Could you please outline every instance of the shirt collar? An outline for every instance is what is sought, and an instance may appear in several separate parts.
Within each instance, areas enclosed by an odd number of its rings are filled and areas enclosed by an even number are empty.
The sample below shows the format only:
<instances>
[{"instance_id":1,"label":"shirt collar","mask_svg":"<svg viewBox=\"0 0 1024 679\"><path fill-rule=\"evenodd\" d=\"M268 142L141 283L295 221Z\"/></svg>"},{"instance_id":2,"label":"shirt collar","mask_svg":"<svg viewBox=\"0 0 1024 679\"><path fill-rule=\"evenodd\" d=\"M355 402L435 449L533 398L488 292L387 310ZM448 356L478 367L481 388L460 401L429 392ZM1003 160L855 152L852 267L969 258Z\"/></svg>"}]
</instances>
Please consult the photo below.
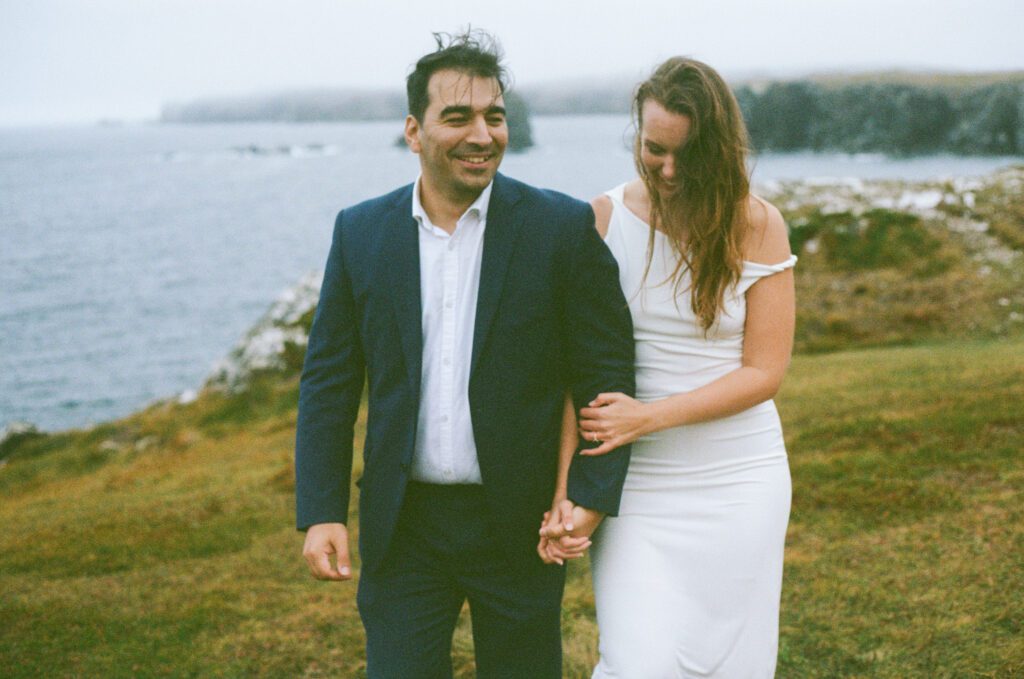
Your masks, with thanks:
<instances>
[{"instance_id":1,"label":"shirt collar","mask_svg":"<svg viewBox=\"0 0 1024 679\"><path fill-rule=\"evenodd\" d=\"M482 224L486 222L489 201L493 186L493 179L468 208L459 219L459 221L468 214L475 211L479 221ZM420 188L422 175L418 175L413 188L412 205L412 216L422 225L433 225L426 213L422 205L420 198Z\"/></svg>"}]
</instances>

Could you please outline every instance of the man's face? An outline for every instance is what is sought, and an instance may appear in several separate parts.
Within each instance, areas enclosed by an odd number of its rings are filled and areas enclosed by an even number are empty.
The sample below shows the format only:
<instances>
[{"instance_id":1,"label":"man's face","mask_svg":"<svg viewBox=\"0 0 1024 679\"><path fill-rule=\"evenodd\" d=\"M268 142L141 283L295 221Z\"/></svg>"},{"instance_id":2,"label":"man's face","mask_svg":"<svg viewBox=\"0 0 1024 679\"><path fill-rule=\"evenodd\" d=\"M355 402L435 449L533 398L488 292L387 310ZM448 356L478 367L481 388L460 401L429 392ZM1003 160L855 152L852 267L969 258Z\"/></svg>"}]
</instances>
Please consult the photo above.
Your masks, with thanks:
<instances>
[{"instance_id":1,"label":"man's face","mask_svg":"<svg viewBox=\"0 0 1024 679\"><path fill-rule=\"evenodd\" d=\"M499 166L508 141L508 131L500 85L496 79L470 75L456 70L442 70L433 74L428 83L428 104L421 123L410 115L406 121L405 137L411 150L419 154L425 189L442 193L449 201L472 202L493 178Z\"/></svg>"}]
</instances>

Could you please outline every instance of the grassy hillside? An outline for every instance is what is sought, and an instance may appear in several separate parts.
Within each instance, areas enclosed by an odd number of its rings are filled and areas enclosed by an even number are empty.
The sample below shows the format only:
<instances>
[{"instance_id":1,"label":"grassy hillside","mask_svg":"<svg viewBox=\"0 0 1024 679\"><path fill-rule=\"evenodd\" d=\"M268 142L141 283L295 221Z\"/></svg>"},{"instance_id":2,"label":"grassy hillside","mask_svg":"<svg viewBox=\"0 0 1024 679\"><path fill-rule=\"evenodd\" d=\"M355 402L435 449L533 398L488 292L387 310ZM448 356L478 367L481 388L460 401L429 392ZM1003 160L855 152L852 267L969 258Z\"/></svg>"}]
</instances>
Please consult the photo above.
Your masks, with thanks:
<instances>
[{"instance_id":1,"label":"grassy hillside","mask_svg":"<svg viewBox=\"0 0 1024 679\"><path fill-rule=\"evenodd\" d=\"M86 431L22 439L0 450L0 626L0 665L3 676L360 676L363 634L354 608L354 586L310 580L299 555L301 537L292 527L292 452L296 379L264 377L236 397L207 391L194 404L161 404L127 419ZM778 401L790 449L795 497L787 547L779 677L1008 677L1024 673L1024 425L1024 340L1018 338L797 356ZM596 631L586 566L573 566L563 612L568 677L587 677L596 653ZM455 642L459 676L471 676L469 630L463 625Z\"/></svg>"},{"instance_id":2,"label":"grassy hillside","mask_svg":"<svg viewBox=\"0 0 1024 679\"><path fill-rule=\"evenodd\" d=\"M798 301L796 350L812 352L958 338L1020 336L1024 328L1024 168L1017 165L978 179L920 182L851 180L839 182L772 182L759 190L782 210L790 229L791 247L801 259L795 270Z\"/></svg>"}]
</instances>

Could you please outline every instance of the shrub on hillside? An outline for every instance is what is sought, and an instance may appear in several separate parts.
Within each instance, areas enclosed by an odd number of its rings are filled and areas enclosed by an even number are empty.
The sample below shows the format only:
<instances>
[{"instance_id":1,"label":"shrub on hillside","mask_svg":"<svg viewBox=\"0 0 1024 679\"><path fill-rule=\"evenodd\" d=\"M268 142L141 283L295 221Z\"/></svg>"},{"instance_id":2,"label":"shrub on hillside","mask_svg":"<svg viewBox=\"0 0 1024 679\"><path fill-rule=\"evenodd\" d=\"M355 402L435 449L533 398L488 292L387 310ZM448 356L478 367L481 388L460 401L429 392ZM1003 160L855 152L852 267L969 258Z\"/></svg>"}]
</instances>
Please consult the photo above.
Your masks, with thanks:
<instances>
[{"instance_id":1,"label":"shrub on hillside","mask_svg":"<svg viewBox=\"0 0 1024 679\"><path fill-rule=\"evenodd\" d=\"M803 256L823 258L831 268L846 271L871 270L889 268L907 268L916 275L930 276L948 270L955 258L953 252L943 247L943 241L928 230L917 215L880 208L876 208L859 215L849 212L826 214L816 211L794 223L791 228L790 239L793 251Z\"/></svg>"}]
</instances>

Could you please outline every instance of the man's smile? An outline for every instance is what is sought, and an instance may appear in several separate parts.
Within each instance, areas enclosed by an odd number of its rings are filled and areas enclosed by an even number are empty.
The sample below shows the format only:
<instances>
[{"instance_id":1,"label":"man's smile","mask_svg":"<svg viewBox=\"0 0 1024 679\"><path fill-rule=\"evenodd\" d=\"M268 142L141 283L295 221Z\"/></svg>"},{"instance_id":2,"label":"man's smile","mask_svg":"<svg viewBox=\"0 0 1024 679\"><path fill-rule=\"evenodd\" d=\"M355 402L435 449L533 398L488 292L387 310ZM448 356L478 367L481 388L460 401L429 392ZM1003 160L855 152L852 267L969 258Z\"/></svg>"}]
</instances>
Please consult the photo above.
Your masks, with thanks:
<instances>
[{"instance_id":1,"label":"man's smile","mask_svg":"<svg viewBox=\"0 0 1024 679\"><path fill-rule=\"evenodd\" d=\"M463 163L472 167L478 167L483 166L490 162L495 157L495 153L476 153L472 154L456 154L454 157Z\"/></svg>"}]
</instances>

